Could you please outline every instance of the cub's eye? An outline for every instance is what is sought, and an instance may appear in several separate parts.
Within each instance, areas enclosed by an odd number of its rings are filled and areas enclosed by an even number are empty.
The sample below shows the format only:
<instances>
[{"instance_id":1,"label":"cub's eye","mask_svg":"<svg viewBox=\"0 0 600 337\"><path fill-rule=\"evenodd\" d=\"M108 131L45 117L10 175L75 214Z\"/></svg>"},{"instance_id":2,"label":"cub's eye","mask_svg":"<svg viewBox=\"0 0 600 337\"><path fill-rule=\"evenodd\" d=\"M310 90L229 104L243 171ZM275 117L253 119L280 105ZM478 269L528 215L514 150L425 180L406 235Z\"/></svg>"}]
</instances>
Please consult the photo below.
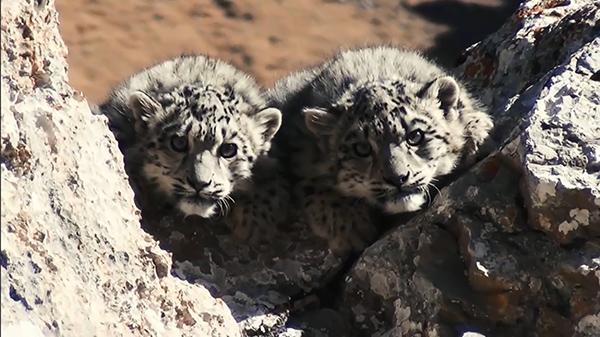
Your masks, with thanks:
<instances>
[{"instance_id":1,"label":"cub's eye","mask_svg":"<svg viewBox=\"0 0 600 337\"><path fill-rule=\"evenodd\" d=\"M186 136L176 135L175 135L171 137L170 144L172 149L177 152L183 152L187 151L188 147L188 141Z\"/></svg>"},{"instance_id":2,"label":"cub's eye","mask_svg":"<svg viewBox=\"0 0 600 337\"><path fill-rule=\"evenodd\" d=\"M353 144L353 149L356 155L360 157L367 157L371 154L372 150L371 145L367 142L357 142Z\"/></svg>"},{"instance_id":3,"label":"cub's eye","mask_svg":"<svg viewBox=\"0 0 600 337\"><path fill-rule=\"evenodd\" d=\"M225 143L220 146L218 150L218 154L222 157L226 158L230 158L234 157L237 153L237 145L232 143Z\"/></svg>"},{"instance_id":4,"label":"cub's eye","mask_svg":"<svg viewBox=\"0 0 600 337\"><path fill-rule=\"evenodd\" d=\"M415 129L407 134L406 139L407 143L412 146L416 146L422 143L424 139L424 133L423 131L419 129Z\"/></svg>"}]
</instances>

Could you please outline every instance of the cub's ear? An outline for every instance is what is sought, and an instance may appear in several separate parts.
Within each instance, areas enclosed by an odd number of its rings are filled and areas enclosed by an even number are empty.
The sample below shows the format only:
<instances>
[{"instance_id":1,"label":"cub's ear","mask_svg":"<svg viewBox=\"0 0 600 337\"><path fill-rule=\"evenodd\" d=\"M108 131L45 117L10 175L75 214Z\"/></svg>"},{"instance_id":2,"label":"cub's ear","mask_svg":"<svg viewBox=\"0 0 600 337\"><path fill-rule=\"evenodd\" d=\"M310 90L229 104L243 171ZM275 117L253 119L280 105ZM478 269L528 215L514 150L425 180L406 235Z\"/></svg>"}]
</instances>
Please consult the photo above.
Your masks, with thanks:
<instances>
[{"instance_id":1,"label":"cub's ear","mask_svg":"<svg viewBox=\"0 0 600 337\"><path fill-rule=\"evenodd\" d=\"M302 112L304 116L305 126L316 136L329 135L333 133L337 120L336 116L329 112L325 110L318 108L305 108Z\"/></svg>"},{"instance_id":2,"label":"cub's ear","mask_svg":"<svg viewBox=\"0 0 600 337\"><path fill-rule=\"evenodd\" d=\"M260 111L253 116L253 118L256 122L264 139L266 143L271 140L279 129L281 125L282 121L282 115L279 109L275 108L267 108Z\"/></svg>"},{"instance_id":3,"label":"cub's ear","mask_svg":"<svg viewBox=\"0 0 600 337\"><path fill-rule=\"evenodd\" d=\"M424 86L418 95L422 98L438 99L441 107L447 115L451 110L455 108L458 102L460 90L456 81L451 76L445 76L436 79Z\"/></svg>"},{"instance_id":4,"label":"cub's ear","mask_svg":"<svg viewBox=\"0 0 600 337\"><path fill-rule=\"evenodd\" d=\"M155 121L159 120L163 115L164 111L159 103L151 97L145 93L141 91L135 91L129 98L127 106L133 111L136 121L140 121L147 126L151 125Z\"/></svg>"}]
</instances>

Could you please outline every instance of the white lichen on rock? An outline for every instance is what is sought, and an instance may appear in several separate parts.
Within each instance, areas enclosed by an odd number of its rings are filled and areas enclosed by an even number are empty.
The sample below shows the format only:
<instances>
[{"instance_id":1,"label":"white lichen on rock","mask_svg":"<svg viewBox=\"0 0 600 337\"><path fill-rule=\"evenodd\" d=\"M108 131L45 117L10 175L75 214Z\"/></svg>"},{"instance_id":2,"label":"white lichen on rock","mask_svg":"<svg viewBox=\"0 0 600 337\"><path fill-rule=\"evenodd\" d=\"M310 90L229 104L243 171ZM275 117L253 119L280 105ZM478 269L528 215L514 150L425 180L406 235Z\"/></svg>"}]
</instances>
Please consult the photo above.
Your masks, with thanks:
<instances>
[{"instance_id":1,"label":"white lichen on rock","mask_svg":"<svg viewBox=\"0 0 600 337\"><path fill-rule=\"evenodd\" d=\"M527 126L521 140L524 155L523 166L525 173L525 193L528 197L530 210L529 214L532 225L553 234L559 242L569 242L574 238L600 233L600 210L596 201L600 196L600 171L594 148L600 145L600 86L600 82L589 79L600 70L600 39L596 38L584 46L565 62L542 79L542 89L533 108L529 114Z\"/></svg>"}]
</instances>

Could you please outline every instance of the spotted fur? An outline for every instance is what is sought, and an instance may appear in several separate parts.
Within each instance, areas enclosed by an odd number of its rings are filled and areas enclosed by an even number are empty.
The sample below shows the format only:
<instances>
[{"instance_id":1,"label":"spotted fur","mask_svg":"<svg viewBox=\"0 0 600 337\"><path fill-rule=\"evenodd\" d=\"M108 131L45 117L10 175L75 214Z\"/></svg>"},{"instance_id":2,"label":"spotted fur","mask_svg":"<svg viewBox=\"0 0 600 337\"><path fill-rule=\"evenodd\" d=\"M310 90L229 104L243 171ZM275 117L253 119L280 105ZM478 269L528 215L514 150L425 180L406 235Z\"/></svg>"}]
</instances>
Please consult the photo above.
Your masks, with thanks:
<instances>
[{"instance_id":1,"label":"spotted fur","mask_svg":"<svg viewBox=\"0 0 600 337\"><path fill-rule=\"evenodd\" d=\"M250 77L224 62L202 56L185 56L166 61L137 73L113 90L108 100L100 106L100 110L109 117L110 124L124 152L127 171L141 187L142 192L156 194L167 203L174 204L184 215L197 215L207 218L226 213L234 198L252 191L251 177L256 163L265 159L273 137L281 125L281 112L275 108L267 108L258 86Z\"/></svg>"},{"instance_id":2,"label":"spotted fur","mask_svg":"<svg viewBox=\"0 0 600 337\"><path fill-rule=\"evenodd\" d=\"M342 52L319 66L300 72L278 82L269 92L271 104L281 109L284 115L284 124L276 142L280 148L279 153L299 180L316 179L326 182L330 192L340 197L361 200L387 213L401 213L419 210L427 204L429 191L440 177L449 173L460 163L472 157L487 136L493 123L482 107L467 91L463 85L437 66L415 53L390 47L376 47ZM319 227L331 227L331 223L320 223L316 220L311 223L317 232L323 232ZM349 233L347 229L338 229L334 236ZM305 194L305 198L315 197Z\"/></svg>"}]
</instances>

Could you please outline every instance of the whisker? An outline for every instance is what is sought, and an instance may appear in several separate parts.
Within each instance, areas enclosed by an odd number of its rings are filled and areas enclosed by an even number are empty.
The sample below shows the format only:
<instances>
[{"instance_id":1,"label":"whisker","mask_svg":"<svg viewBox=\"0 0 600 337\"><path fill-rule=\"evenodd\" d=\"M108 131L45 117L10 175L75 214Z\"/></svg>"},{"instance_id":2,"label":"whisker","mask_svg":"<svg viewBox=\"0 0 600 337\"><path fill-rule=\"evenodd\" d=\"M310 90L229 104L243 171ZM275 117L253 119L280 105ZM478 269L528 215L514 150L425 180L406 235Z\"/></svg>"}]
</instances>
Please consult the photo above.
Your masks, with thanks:
<instances>
[{"instance_id":1,"label":"whisker","mask_svg":"<svg viewBox=\"0 0 600 337\"><path fill-rule=\"evenodd\" d=\"M219 209L219 215L222 216L224 215L223 207L221 203L221 200L217 200L217 202L216 203Z\"/></svg>"},{"instance_id":2,"label":"whisker","mask_svg":"<svg viewBox=\"0 0 600 337\"><path fill-rule=\"evenodd\" d=\"M431 183L427 183L427 186L429 186L436 190L437 192L436 196L437 195L441 194L441 192L437 186L435 184ZM429 203L428 208L433 202L433 197L432 197L430 192L428 188L427 191L427 195L428 193L429 197L431 200L430 205Z\"/></svg>"},{"instance_id":3,"label":"whisker","mask_svg":"<svg viewBox=\"0 0 600 337\"><path fill-rule=\"evenodd\" d=\"M230 206L227 199L223 197L222 202L224 205L224 216L228 214L230 211Z\"/></svg>"},{"instance_id":4,"label":"whisker","mask_svg":"<svg viewBox=\"0 0 600 337\"><path fill-rule=\"evenodd\" d=\"M436 190L438 195L442 193L441 192L438 187L434 184L432 183L428 183L427 185L432 187Z\"/></svg>"},{"instance_id":5,"label":"whisker","mask_svg":"<svg viewBox=\"0 0 600 337\"><path fill-rule=\"evenodd\" d=\"M225 206L225 210L227 215L230 211L231 213L232 205L233 204L235 204L235 201L231 196L227 195L220 199L221 200L222 200Z\"/></svg>"},{"instance_id":6,"label":"whisker","mask_svg":"<svg viewBox=\"0 0 600 337\"><path fill-rule=\"evenodd\" d=\"M429 189L425 186L420 186L421 190L425 192L428 202L427 208L431 206L433 200L430 194Z\"/></svg>"},{"instance_id":7,"label":"whisker","mask_svg":"<svg viewBox=\"0 0 600 337\"><path fill-rule=\"evenodd\" d=\"M317 118L312 118L311 121L312 123L317 124L323 126L327 126L328 124Z\"/></svg>"},{"instance_id":8,"label":"whisker","mask_svg":"<svg viewBox=\"0 0 600 337\"><path fill-rule=\"evenodd\" d=\"M232 196L226 195L224 199L226 200L227 204L227 213L231 212L231 210L235 204L235 200L231 197Z\"/></svg>"},{"instance_id":9,"label":"whisker","mask_svg":"<svg viewBox=\"0 0 600 337\"><path fill-rule=\"evenodd\" d=\"M228 195L224 197L229 200L232 204L235 204L235 200L231 196Z\"/></svg>"}]
</instances>

